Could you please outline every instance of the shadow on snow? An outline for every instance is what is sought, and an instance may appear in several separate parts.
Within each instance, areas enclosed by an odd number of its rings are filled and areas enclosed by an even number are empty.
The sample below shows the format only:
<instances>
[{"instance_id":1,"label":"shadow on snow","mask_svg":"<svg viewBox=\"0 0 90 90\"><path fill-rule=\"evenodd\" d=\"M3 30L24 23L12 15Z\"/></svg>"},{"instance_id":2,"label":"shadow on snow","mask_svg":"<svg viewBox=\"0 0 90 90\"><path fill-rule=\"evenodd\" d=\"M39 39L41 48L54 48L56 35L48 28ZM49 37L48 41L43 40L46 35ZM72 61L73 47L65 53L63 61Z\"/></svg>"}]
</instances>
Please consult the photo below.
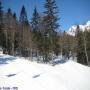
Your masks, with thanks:
<instances>
[{"instance_id":1,"label":"shadow on snow","mask_svg":"<svg viewBox=\"0 0 90 90\"><path fill-rule=\"evenodd\" d=\"M40 74L39 74L32 76L32 78L35 78L40 77Z\"/></svg>"},{"instance_id":2,"label":"shadow on snow","mask_svg":"<svg viewBox=\"0 0 90 90\"><path fill-rule=\"evenodd\" d=\"M10 77L17 75L15 74L10 74L5 76Z\"/></svg>"},{"instance_id":3,"label":"shadow on snow","mask_svg":"<svg viewBox=\"0 0 90 90\"><path fill-rule=\"evenodd\" d=\"M9 61L12 61L16 59L15 57L11 56L8 57L0 56L0 63L1 65L6 64L8 64Z\"/></svg>"},{"instance_id":4,"label":"shadow on snow","mask_svg":"<svg viewBox=\"0 0 90 90\"><path fill-rule=\"evenodd\" d=\"M67 61L68 63L68 59L64 58L59 59L61 58L59 58L54 60L51 62L52 67L53 66L66 63Z\"/></svg>"}]
</instances>

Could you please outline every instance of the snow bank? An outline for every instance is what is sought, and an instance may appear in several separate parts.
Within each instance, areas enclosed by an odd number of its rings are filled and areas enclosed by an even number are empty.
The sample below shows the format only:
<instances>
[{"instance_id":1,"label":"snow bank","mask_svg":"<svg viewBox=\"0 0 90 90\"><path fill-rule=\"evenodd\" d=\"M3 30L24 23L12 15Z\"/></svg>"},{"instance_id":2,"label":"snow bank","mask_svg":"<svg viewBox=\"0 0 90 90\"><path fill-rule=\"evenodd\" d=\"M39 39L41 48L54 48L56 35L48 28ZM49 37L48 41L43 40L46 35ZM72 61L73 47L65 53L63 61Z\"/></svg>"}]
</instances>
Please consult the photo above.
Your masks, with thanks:
<instances>
[{"instance_id":1,"label":"snow bank","mask_svg":"<svg viewBox=\"0 0 90 90\"><path fill-rule=\"evenodd\" d=\"M57 64L59 65L52 66L43 64L39 64L35 62L31 62L22 58L18 58L7 55L0 55L0 88L1 88L0 90L90 90L90 68L85 66L72 61L73 60L67 60L69 61L62 63ZM5 88L9 88L10 89L5 89Z\"/></svg>"}]
</instances>

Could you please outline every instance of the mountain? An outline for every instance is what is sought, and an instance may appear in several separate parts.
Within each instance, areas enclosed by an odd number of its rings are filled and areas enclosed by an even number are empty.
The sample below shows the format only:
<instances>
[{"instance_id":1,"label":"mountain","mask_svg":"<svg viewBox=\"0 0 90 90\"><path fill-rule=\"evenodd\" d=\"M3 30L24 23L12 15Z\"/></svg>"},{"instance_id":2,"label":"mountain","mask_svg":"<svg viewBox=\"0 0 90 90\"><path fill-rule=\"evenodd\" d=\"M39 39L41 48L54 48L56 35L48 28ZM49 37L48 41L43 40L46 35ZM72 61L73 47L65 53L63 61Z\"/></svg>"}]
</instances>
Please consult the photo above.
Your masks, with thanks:
<instances>
[{"instance_id":1,"label":"mountain","mask_svg":"<svg viewBox=\"0 0 90 90\"><path fill-rule=\"evenodd\" d=\"M70 35L75 36L76 31L77 27L77 25L74 25L70 27L69 30L68 29L66 33ZM85 31L86 28L89 32L90 30L90 20L85 24L83 25L79 25L80 29L80 30Z\"/></svg>"}]
</instances>

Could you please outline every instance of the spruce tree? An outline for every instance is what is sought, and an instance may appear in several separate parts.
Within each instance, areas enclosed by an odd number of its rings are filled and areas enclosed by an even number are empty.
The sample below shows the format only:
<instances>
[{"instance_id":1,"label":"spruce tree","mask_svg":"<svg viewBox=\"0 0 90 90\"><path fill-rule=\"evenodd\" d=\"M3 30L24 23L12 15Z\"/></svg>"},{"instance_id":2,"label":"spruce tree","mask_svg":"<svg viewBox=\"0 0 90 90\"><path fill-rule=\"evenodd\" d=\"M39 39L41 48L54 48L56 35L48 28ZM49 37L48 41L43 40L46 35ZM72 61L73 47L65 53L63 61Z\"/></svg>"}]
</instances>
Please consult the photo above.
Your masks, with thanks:
<instances>
[{"instance_id":1,"label":"spruce tree","mask_svg":"<svg viewBox=\"0 0 90 90\"><path fill-rule=\"evenodd\" d=\"M89 63L89 67L90 65L90 31L86 31L86 38L87 50L88 57Z\"/></svg>"},{"instance_id":2,"label":"spruce tree","mask_svg":"<svg viewBox=\"0 0 90 90\"><path fill-rule=\"evenodd\" d=\"M15 53L15 48L16 47L15 43L16 45L15 41L17 28L17 23L16 14L15 12L12 16L12 24L11 37L11 55L14 55Z\"/></svg>"},{"instance_id":3,"label":"spruce tree","mask_svg":"<svg viewBox=\"0 0 90 90\"><path fill-rule=\"evenodd\" d=\"M1 9L3 9L1 1L0 2L0 31L2 28L2 26L1 26L3 22L3 10Z\"/></svg>"},{"instance_id":4,"label":"spruce tree","mask_svg":"<svg viewBox=\"0 0 90 90\"><path fill-rule=\"evenodd\" d=\"M26 10L23 4L21 11L19 20L21 24L22 23L28 22Z\"/></svg>"},{"instance_id":5,"label":"spruce tree","mask_svg":"<svg viewBox=\"0 0 90 90\"><path fill-rule=\"evenodd\" d=\"M38 12L36 7L35 6L33 13L31 24L32 26L32 32L33 38L32 39L34 43L33 48L37 51L35 52L40 52L36 54L42 53L42 49L41 49L43 45L42 42L43 41L42 38L42 32L40 30L41 25L40 27L41 19L41 18Z\"/></svg>"},{"instance_id":6,"label":"spruce tree","mask_svg":"<svg viewBox=\"0 0 90 90\"><path fill-rule=\"evenodd\" d=\"M35 6L34 10L31 23L32 24L32 28L34 32L35 31L39 30L40 18L40 16Z\"/></svg>"},{"instance_id":7,"label":"spruce tree","mask_svg":"<svg viewBox=\"0 0 90 90\"><path fill-rule=\"evenodd\" d=\"M39 39L38 35L40 30L39 26L40 24L40 17L38 12L35 6L34 11L32 17L31 25L32 27L33 39L34 43L38 44ZM37 47L39 46L37 45L36 45Z\"/></svg>"},{"instance_id":8,"label":"spruce tree","mask_svg":"<svg viewBox=\"0 0 90 90\"><path fill-rule=\"evenodd\" d=\"M29 25L28 21L27 16L26 10L24 6L22 6L22 7L19 20L19 26L20 30L19 41L19 47L21 54L25 55L23 54L26 47L25 46L25 42L26 44L25 39L26 34L25 36L25 34L26 30Z\"/></svg>"},{"instance_id":9,"label":"spruce tree","mask_svg":"<svg viewBox=\"0 0 90 90\"><path fill-rule=\"evenodd\" d=\"M78 25L77 27L76 39L77 41L77 62L84 64L87 64L86 56L85 53L84 46L83 33L80 29Z\"/></svg>"},{"instance_id":10,"label":"spruce tree","mask_svg":"<svg viewBox=\"0 0 90 90\"><path fill-rule=\"evenodd\" d=\"M46 46L45 48L49 47L48 48L46 52L45 51L46 55L46 58L49 56L47 56L49 53L53 53L53 51L56 55L56 51L54 51L58 49L56 49L57 47L57 30L59 26L58 22L57 22L59 18L58 17L57 12L57 8L55 0L46 0L44 7L45 7L45 11L44 14L45 14L43 22L44 22L44 28L45 26L44 31L44 33L45 39L44 39L46 43L45 42Z\"/></svg>"},{"instance_id":11,"label":"spruce tree","mask_svg":"<svg viewBox=\"0 0 90 90\"><path fill-rule=\"evenodd\" d=\"M6 26L5 24L6 29L5 33L6 39L6 52L9 54L11 54L11 48L12 46L11 44L12 40L11 42L12 38L12 31L13 27L12 22L13 24L13 19L12 12L10 8L8 8L6 15Z\"/></svg>"},{"instance_id":12,"label":"spruce tree","mask_svg":"<svg viewBox=\"0 0 90 90\"><path fill-rule=\"evenodd\" d=\"M0 46L3 48L5 48L5 40L4 29L3 16L3 12L4 14L2 4L0 0Z\"/></svg>"},{"instance_id":13,"label":"spruce tree","mask_svg":"<svg viewBox=\"0 0 90 90\"><path fill-rule=\"evenodd\" d=\"M14 22L13 23L15 32L13 33L15 34L14 37L14 50L16 51L18 49L19 45L19 29L18 31L19 27L18 29L18 23L16 13L15 14L14 12L13 17Z\"/></svg>"}]
</instances>

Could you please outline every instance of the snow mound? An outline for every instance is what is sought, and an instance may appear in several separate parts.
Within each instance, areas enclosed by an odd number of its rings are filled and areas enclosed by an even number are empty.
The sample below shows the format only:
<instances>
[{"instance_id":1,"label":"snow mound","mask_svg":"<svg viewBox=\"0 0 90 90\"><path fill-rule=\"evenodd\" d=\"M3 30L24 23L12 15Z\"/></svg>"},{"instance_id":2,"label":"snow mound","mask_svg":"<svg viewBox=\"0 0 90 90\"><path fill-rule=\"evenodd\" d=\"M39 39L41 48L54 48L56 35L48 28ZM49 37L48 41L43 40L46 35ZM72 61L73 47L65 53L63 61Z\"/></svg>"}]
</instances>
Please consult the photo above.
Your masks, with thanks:
<instances>
[{"instance_id":1,"label":"snow mound","mask_svg":"<svg viewBox=\"0 0 90 90\"><path fill-rule=\"evenodd\" d=\"M52 66L38 63L34 62L31 62L27 60L22 58L18 58L7 55L0 55L0 61L4 63L0 63L0 86L1 90L3 90L3 88L10 88L8 89L10 90L90 90L90 68L83 65L77 63L71 60L67 60L69 61L62 63L57 64L59 65ZM55 60L56 61L60 60L59 59ZM9 90L7 89L5 89L5 90ZM61 58L60 59L61 61ZM5 61L2 61L3 60Z\"/></svg>"}]
</instances>

